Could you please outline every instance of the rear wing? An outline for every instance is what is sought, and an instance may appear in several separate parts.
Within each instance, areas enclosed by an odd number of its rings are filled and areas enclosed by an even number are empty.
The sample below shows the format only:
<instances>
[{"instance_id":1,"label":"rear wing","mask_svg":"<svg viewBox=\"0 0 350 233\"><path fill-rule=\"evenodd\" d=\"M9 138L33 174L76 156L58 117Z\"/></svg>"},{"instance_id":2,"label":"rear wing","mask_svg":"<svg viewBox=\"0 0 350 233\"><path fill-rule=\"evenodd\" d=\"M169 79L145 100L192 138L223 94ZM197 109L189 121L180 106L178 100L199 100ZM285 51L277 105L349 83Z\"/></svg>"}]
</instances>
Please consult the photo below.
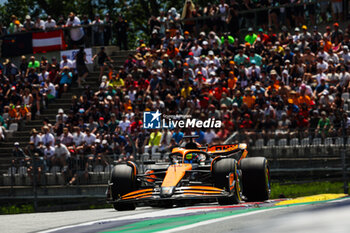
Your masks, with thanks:
<instances>
[{"instance_id":1,"label":"rear wing","mask_svg":"<svg viewBox=\"0 0 350 233\"><path fill-rule=\"evenodd\" d=\"M248 153L247 149L246 151L247 146L245 143L242 143L238 144L233 144L219 145L215 145L208 147L205 149L203 150L210 154L218 156L231 156L239 152L243 152L239 155L238 154L236 159L239 160L246 157Z\"/></svg>"},{"instance_id":2,"label":"rear wing","mask_svg":"<svg viewBox=\"0 0 350 233\"><path fill-rule=\"evenodd\" d=\"M228 144L224 145L216 145L210 146L206 148L206 152L211 153L219 153L228 152L239 151L243 149L246 149L246 144Z\"/></svg>"}]
</instances>

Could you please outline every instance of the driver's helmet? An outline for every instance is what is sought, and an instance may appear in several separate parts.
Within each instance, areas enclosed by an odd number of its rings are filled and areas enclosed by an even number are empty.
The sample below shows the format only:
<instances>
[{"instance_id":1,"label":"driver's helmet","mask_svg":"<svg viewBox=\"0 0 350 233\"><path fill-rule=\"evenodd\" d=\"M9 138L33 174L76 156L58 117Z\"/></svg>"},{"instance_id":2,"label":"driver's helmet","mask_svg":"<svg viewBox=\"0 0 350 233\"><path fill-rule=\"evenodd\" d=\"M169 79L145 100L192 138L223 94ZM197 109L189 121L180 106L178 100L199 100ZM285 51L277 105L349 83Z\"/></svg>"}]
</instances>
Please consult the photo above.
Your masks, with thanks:
<instances>
[{"instance_id":1,"label":"driver's helmet","mask_svg":"<svg viewBox=\"0 0 350 233\"><path fill-rule=\"evenodd\" d=\"M187 153L185 156L184 164L185 163L192 163L190 164L195 163L197 162L198 155L195 153Z\"/></svg>"}]
</instances>

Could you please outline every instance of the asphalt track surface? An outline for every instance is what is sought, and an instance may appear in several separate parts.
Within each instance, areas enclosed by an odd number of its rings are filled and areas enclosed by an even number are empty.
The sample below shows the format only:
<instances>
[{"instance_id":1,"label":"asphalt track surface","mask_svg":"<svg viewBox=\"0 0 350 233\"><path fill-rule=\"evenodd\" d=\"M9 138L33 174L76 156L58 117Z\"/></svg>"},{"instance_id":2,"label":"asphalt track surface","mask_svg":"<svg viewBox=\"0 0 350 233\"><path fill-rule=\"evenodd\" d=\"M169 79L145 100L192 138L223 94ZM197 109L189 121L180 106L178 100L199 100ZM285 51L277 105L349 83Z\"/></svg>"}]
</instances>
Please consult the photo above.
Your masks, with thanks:
<instances>
[{"instance_id":1,"label":"asphalt track surface","mask_svg":"<svg viewBox=\"0 0 350 233\"><path fill-rule=\"evenodd\" d=\"M42 213L11 215L0 216L0 232L10 233L25 232L53 232L57 233L76 232L82 232L86 233L93 232L161 232L165 233L176 232L196 233L210 232L267 233L287 233L291 232L312 233L334 233L350 232L350 198L331 197L326 199L306 199L300 202L291 201L275 200L263 203L245 203L229 206L218 206L217 203L165 209L145 207L140 207L133 211L118 212L113 209L107 209Z\"/></svg>"}]
</instances>

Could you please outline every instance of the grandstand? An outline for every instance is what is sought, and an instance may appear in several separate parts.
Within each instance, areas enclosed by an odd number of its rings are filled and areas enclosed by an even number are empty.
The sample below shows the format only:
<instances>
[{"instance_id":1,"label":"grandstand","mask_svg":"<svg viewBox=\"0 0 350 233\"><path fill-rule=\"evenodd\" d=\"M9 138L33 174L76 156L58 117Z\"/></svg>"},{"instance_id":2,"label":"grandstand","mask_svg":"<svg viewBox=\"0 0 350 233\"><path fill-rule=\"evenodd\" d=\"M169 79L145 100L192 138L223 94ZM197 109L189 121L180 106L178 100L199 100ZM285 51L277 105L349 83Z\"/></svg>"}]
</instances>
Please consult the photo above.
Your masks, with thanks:
<instances>
[{"instance_id":1,"label":"grandstand","mask_svg":"<svg viewBox=\"0 0 350 233\"><path fill-rule=\"evenodd\" d=\"M7 132L5 139L0 146L0 172L5 173L3 184L31 184L32 180L23 174L33 170L32 166L35 152L40 156L39 167L43 169L44 184L75 184L77 174L91 183L102 183L106 181L110 166L116 160L147 158L160 159L174 146L179 144L183 136L194 133L199 136L197 142L203 144L216 144L230 138L231 142L244 142L253 148L253 155L265 154L272 162L272 168L282 173L296 167L310 173L327 168L322 176L327 177L332 172L341 170L344 163L340 156L341 152L348 149L350 128L349 106L350 74L350 29L346 21L335 22L328 13L326 19L313 19L311 5L316 3L312 2L304 9L308 18L291 15L299 20L293 23L283 18L288 27L279 25L276 10L285 7L291 11L302 5L270 6L269 11L264 7L234 15L241 6L234 4L221 6L227 11L225 15L219 14L218 7L214 16L197 16L193 6L181 16L176 10L171 8L165 17L150 17L149 40L137 40L134 51L116 51L107 54L101 46L109 44L114 39L107 32L111 24L99 22L99 16L89 25L75 24L79 19L74 13L70 13L67 21L60 26L46 29L41 27L40 17L37 21L38 27L36 31L28 30L14 15L8 29L12 31L2 37L6 45L14 35L13 44L3 48L3 56L12 57L19 56L29 52L18 49L30 33L32 40L29 54L43 52L40 45L43 35L55 38L66 38L67 46L60 40L52 47L44 48L63 51L67 48L92 47L91 56L95 62L84 86L88 85L90 89L80 87L87 72L84 50L75 58L75 66L62 55L56 62L47 58L34 57L28 64L17 59L5 59L1 68L2 89L7 93L3 99L3 125ZM147 130L143 128L143 111L159 111L166 115L189 115L194 119L214 118L223 121L222 129L177 129ZM119 47L125 47L127 23L121 16L116 24L119 34L113 34ZM33 127L37 130L41 137L30 154L26 151ZM30 103L30 97L24 97L25 88L32 90L35 101L31 103L31 120L27 117L26 102ZM322 26L307 25L308 20L320 21ZM27 156L13 157L20 154L16 141ZM269 12L269 21L256 22ZM245 27L251 23L251 14L255 15L254 27ZM57 116L59 109L63 109L62 115ZM15 169L15 182L11 176Z\"/></svg>"}]
</instances>

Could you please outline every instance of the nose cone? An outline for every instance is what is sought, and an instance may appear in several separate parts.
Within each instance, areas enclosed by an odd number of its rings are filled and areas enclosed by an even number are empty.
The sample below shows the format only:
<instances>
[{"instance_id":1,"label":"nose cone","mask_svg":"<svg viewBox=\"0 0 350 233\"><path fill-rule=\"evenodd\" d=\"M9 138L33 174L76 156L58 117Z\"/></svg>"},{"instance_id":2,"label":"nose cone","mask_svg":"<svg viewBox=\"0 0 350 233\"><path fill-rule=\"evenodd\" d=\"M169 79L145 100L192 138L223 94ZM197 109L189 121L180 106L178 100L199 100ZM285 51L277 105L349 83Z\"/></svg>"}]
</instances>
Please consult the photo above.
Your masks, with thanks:
<instances>
[{"instance_id":1,"label":"nose cone","mask_svg":"<svg viewBox=\"0 0 350 233\"><path fill-rule=\"evenodd\" d=\"M164 198L170 197L174 194L175 190L175 187L173 186L171 187L161 187L160 194L161 197Z\"/></svg>"}]
</instances>

